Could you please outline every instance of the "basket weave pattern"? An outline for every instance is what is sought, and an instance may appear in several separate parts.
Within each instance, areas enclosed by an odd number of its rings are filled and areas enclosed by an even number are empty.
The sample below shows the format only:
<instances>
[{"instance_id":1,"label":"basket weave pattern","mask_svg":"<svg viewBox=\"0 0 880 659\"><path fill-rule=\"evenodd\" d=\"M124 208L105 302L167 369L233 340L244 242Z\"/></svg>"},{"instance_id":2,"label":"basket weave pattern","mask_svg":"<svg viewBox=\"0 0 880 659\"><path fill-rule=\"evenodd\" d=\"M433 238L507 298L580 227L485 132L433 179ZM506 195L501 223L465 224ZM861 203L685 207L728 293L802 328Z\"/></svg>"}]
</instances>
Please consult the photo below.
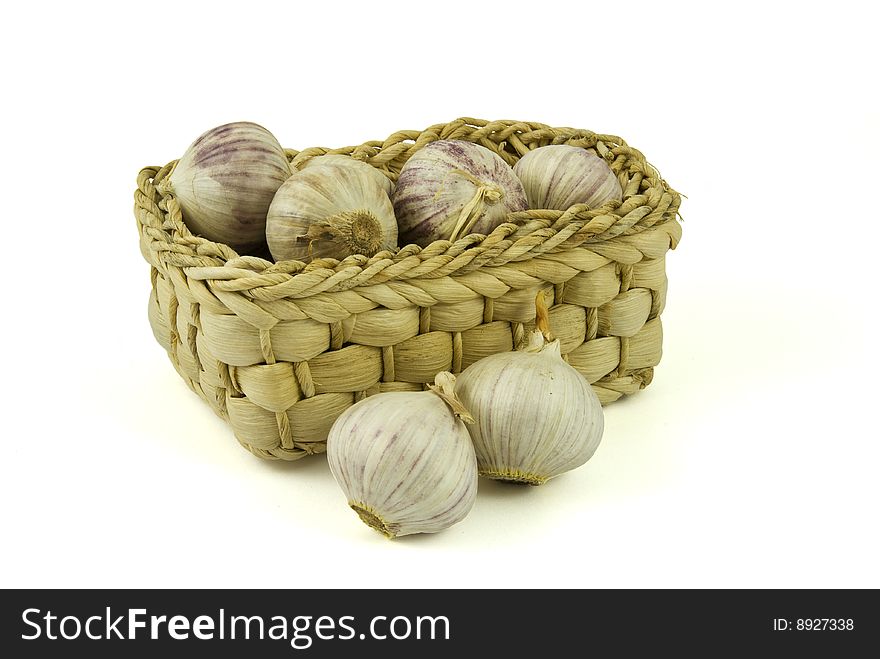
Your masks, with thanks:
<instances>
[{"instance_id":1,"label":"basket weave pattern","mask_svg":"<svg viewBox=\"0 0 880 659\"><path fill-rule=\"evenodd\" d=\"M186 383L229 423L243 446L259 457L290 460L324 450L328 430L337 416L356 401L377 392L421 390L441 369L457 373L485 355L513 349L533 324L535 295L543 290L550 305L550 322L566 360L586 377L604 404L648 386L661 356L661 315L666 299L665 253L679 242L681 231L677 216L680 199L641 154L617 137L529 122L461 119L419 131L398 131L385 140L339 149L316 148L287 152L296 170L310 158L327 153L349 154L372 165L394 180L407 159L423 146L438 139L469 140L491 149L512 165L528 150L554 143L590 148L606 160L621 182L625 199L594 210L580 204L565 211L532 210L514 213L488 236L468 235L455 242L438 241L425 248L409 245L394 254L276 263L257 256L240 256L228 246L194 236L185 226L177 200L156 190L175 163L141 170L134 201L142 254L151 266L150 322L155 336Z\"/></svg>"}]
</instances>

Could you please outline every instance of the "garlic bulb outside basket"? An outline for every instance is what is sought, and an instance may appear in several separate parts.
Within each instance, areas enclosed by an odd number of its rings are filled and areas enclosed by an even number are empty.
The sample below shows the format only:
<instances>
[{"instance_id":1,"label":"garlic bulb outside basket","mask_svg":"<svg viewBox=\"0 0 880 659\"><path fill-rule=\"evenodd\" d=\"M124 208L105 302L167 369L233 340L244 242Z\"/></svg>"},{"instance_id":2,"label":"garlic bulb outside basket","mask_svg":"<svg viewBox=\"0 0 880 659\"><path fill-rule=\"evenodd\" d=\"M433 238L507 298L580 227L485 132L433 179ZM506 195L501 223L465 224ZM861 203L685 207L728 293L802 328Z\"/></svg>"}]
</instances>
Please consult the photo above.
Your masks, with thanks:
<instances>
[{"instance_id":1,"label":"garlic bulb outside basket","mask_svg":"<svg viewBox=\"0 0 880 659\"><path fill-rule=\"evenodd\" d=\"M462 520L472 508L477 492L477 466L472 444L463 420L473 420L453 394L455 378L448 372L437 374L434 386L428 392L391 392L376 394L357 403L344 412L333 424L327 442L328 462L333 475L347 497L350 506L366 524L390 538L409 534L438 532Z\"/></svg>"},{"instance_id":2,"label":"garlic bulb outside basket","mask_svg":"<svg viewBox=\"0 0 880 659\"><path fill-rule=\"evenodd\" d=\"M251 122L236 122L217 127L204 133L189 147L160 187L160 191L173 193L181 207L184 220L191 232L213 241L227 244L241 252L265 243L266 215L274 195L291 172L284 150L273 135L263 127Z\"/></svg>"},{"instance_id":3,"label":"garlic bulb outside basket","mask_svg":"<svg viewBox=\"0 0 880 659\"><path fill-rule=\"evenodd\" d=\"M307 160L301 169L306 169L317 166L332 164L347 167L359 168L363 171L368 172L380 185L390 197L392 193L394 185L392 181L378 170L367 163L349 156L338 154L326 154L321 156L316 156Z\"/></svg>"},{"instance_id":4,"label":"garlic bulb outside basket","mask_svg":"<svg viewBox=\"0 0 880 659\"><path fill-rule=\"evenodd\" d=\"M469 366L457 379L455 392L476 420L468 428L474 443L480 474L493 479L539 485L556 476L584 464L597 450L604 428L604 417L600 402L586 379L561 358L559 340L548 341L547 311L540 293L538 299L538 326L524 349L488 356Z\"/></svg>"},{"instance_id":5,"label":"garlic bulb outside basket","mask_svg":"<svg viewBox=\"0 0 880 659\"><path fill-rule=\"evenodd\" d=\"M454 241L470 233L487 234L504 221L509 213L527 209L527 202L523 187L510 166L499 156L483 146L460 140L441 140L429 144L419 150L406 162L401 171L393 195L394 209L400 226L401 244L414 243L423 247L439 239Z\"/></svg>"},{"instance_id":6,"label":"garlic bulb outside basket","mask_svg":"<svg viewBox=\"0 0 880 659\"><path fill-rule=\"evenodd\" d=\"M396 249L398 231L392 205L385 190L365 163L362 167L342 166L333 162L307 168L294 174L279 188L268 210L266 236L270 250L276 261L291 259L304 261L313 258L329 258L342 259L353 254L372 256L383 250Z\"/></svg>"},{"instance_id":7,"label":"garlic bulb outside basket","mask_svg":"<svg viewBox=\"0 0 880 659\"><path fill-rule=\"evenodd\" d=\"M539 209L565 210L574 205L584 203L595 209L611 200L622 200L622 190L619 182L608 164L600 157L585 149L568 145L549 145L529 151L512 168L523 184L530 208Z\"/></svg>"}]
</instances>

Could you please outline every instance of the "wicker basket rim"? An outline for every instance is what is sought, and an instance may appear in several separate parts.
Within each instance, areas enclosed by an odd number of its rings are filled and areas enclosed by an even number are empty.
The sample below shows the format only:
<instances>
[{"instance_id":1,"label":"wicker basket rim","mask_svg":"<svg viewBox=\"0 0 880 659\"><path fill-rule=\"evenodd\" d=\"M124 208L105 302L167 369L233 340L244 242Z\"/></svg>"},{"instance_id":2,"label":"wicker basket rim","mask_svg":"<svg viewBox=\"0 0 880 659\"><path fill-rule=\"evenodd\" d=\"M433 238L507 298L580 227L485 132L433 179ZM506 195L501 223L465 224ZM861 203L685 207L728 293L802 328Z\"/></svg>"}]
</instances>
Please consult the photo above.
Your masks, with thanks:
<instances>
[{"instance_id":1,"label":"wicker basket rim","mask_svg":"<svg viewBox=\"0 0 880 659\"><path fill-rule=\"evenodd\" d=\"M300 151L285 149L295 169L312 157L330 153L349 155L374 166L394 180L408 157L427 144L440 139L465 139L490 148L512 165L533 145L568 144L594 149L618 173L625 170L637 177L642 191L594 210L581 203L564 211L530 210L509 214L507 223L499 225L489 235L469 234L452 243L442 239L423 248L408 244L395 253L381 252L372 257L353 255L342 260L316 259L308 263L293 260L274 262L255 256L241 256L230 247L192 234L183 221L181 211L173 194L160 192L158 186L178 161L174 160L162 167L148 166L139 172L135 194L136 209L147 211L137 216L148 221L144 226L152 241L152 248L166 253L165 258L186 270L198 269L198 279L242 279L244 289L288 283L290 279L317 275L326 290L327 279L343 277L358 286L396 279L440 277L508 263L526 261L545 253L558 253L583 245L595 245L655 228L677 220L681 197L660 175L641 152L627 145L620 137L579 129L510 120L489 121L471 118L461 118L445 124L437 124L420 131L397 131L382 141L369 141L357 146L331 149L316 146ZM149 222L150 218L165 218L161 225Z\"/></svg>"}]
</instances>

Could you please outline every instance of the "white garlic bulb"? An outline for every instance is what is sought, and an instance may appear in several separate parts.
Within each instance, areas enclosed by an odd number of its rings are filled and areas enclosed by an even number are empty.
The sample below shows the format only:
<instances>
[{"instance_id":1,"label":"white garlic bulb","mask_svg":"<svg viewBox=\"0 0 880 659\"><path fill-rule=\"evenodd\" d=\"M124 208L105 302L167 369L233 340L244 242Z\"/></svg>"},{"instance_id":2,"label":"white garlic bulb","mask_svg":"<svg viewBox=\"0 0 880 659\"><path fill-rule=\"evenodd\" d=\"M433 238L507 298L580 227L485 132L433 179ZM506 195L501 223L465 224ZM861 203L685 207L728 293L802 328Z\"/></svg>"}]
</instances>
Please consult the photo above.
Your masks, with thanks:
<instances>
[{"instance_id":1,"label":"white garlic bulb","mask_svg":"<svg viewBox=\"0 0 880 659\"><path fill-rule=\"evenodd\" d=\"M395 249L397 244L397 225L389 197L372 172L365 170L369 165L357 167L328 163L294 173L278 190L268 210L266 229L266 238L273 258L277 261L292 259L328 258L343 259L351 254L375 255L378 251Z\"/></svg>"},{"instance_id":2,"label":"white garlic bulb","mask_svg":"<svg viewBox=\"0 0 880 659\"><path fill-rule=\"evenodd\" d=\"M622 200L622 190L619 182L611 169L603 159L587 150L569 145L549 145L532 150L521 158L512 169L523 184L530 208L539 209L565 210L576 204L583 203L596 208L611 200Z\"/></svg>"},{"instance_id":3,"label":"white garlic bulb","mask_svg":"<svg viewBox=\"0 0 880 659\"><path fill-rule=\"evenodd\" d=\"M470 233L486 234L505 221L509 213L527 209L527 203L523 187L510 166L499 156L487 148L470 142L455 140L440 140L429 144L419 150L406 162L401 171L393 195L394 209L400 227L401 244L413 243L424 247L436 240L455 240Z\"/></svg>"},{"instance_id":4,"label":"white garlic bulb","mask_svg":"<svg viewBox=\"0 0 880 659\"><path fill-rule=\"evenodd\" d=\"M473 421L453 393L455 378L448 372L437 374L434 385L426 392L391 392L376 394L357 403L343 413L333 424L327 442L327 456L331 472L347 497L350 506L366 524L390 538L411 534L438 532L462 520L472 508L477 492L477 465L470 437L462 419Z\"/></svg>"},{"instance_id":5,"label":"white garlic bulb","mask_svg":"<svg viewBox=\"0 0 880 659\"><path fill-rule=\"evenodd\" d=\"M300 169L304 169L329 164L340 165L338 166L360 168L371 176L385 189L386 193L390 196L393 190L394 184L390 179L377 169L367 163L349 156L338 154L327 154L311 158L305 162Z\"/></svg>"},{"instance_id":6,"label":"white garlic bulb","mask_svg":"<svg viewBox=\"0 0 880 659\"><path fill-rule=\"evenodd\" d=\"M559 340L547 341L547 314L542 295L538 295L538 325L525 349L488 356L469 366L457 379L455 392L476 420L468 428L474 443L480 474L493 479L539 485L556 476L584 464L596 451L603 433L604 417L600 403L587 380L561 358Z\"/></svg>"},{"instance_id":7,"label":"white garlic bulb","mask_svg":"<svg viewBox=\"0 0 880 659\"><path fill-rule=\"evenodd\" d=\"M284 150L273 135L263 127L251 122L236 122L217 127L204 133L189 147L160 187L160 191L174 194L181 208L184 220L191 232L213 241L225 243L239 251L245 251L265 243L266 214L274 195L291 172Z\"/></svg>"}]
</instances>

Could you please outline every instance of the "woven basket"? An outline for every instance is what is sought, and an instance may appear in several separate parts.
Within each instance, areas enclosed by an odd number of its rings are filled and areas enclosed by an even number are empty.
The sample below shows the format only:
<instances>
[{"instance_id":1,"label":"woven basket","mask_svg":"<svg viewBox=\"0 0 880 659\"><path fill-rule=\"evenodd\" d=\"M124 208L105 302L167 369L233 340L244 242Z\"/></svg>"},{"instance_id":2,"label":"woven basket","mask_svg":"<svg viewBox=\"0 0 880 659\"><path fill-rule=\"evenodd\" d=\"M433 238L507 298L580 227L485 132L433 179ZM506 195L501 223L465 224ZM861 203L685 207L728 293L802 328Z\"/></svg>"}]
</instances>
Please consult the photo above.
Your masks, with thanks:
<instances>
[{"instance_id":1,"label":"woven basket","mask_svg":"<svg viewBox=\"0 0 880 659\"><path fill-rule=\"evenodd\" d=\"M324 450L328 430L337 416L356 401L377 392L421 390L442 369L457 373L484 356L513 349L533 324L535 294L546 291L552 327L567 361L586 377L604 404L648 386L661 356L661 315L666 297L665 253L679 242L681 231L677 216L680 199L641 154L617 137L527 122L461 119L419 131L403 131L356 147L287 151L295 169L321 153L347 153L376 167L394 180L407 159L428 143L440 139L469 140L491 149L512 165L528 150L550 144L569 144L592 149L609 163L624 189L624 201L593 210L581 204L562 211L533 210L515 213L488 236L468 235L453 243L440 240L423 249L410 244L398 252L331 260L273 262L257 256L240 256L229 247L195 236L185 227L177 200L156 190L175 163L141 170L134 199L142 254L151 266L150 322L155 336L186 383L229 423L241 445L262 458L292 460Z\"/></svg>"}]
</instances>

